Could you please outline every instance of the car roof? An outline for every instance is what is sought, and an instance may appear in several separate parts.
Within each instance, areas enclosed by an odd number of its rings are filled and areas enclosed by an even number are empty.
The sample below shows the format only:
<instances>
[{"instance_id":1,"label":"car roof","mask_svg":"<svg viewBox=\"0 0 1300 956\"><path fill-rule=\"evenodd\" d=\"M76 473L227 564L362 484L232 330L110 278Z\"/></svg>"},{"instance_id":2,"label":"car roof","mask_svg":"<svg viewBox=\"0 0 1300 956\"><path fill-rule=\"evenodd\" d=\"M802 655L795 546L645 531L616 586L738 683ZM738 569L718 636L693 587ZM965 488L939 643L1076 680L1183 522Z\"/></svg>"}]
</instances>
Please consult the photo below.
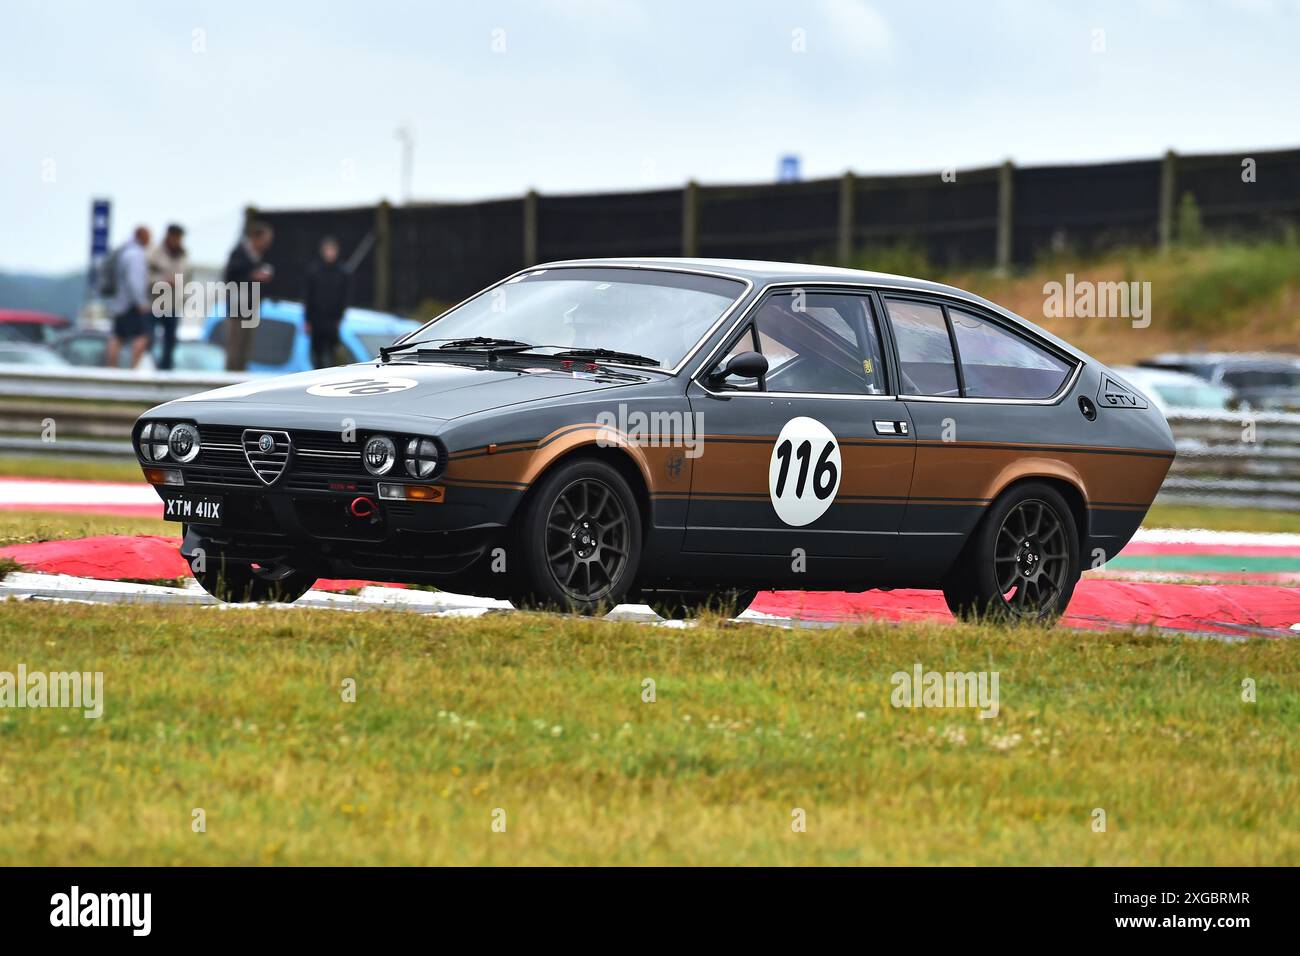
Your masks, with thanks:
<instances>
[{"instance_id":1,"label":"car roof","mask_svg":"<svg viewBox=\"0 0 1300 956\"><path fill-rule=\"evenodd\" d=\"M1122 376L1126 376L1138 381L1157 383L1195 385L1203 387L1218 388L1199 376L1174 369L1154 367L1136 366L1112 366L1111 370Z\"/></svg>"},{"instance_id":2,"label":"car roof","mask_svg":"<svg viewBox=\"0 0 1300 956\"><path fill-rule=\"evenodd\" d=\"M556 261L538 264L529 270L578 266L666 267L719 274L750 280L756 285L788 281L849 281L881 285L915 287L919 285L968 296L968 292L928 280L836 266L742 259L667 257L612 257Z\"/></svg>"},{"instance_id":3,"label":"car roof","mask_svg":"<svg viewBox=\"0 0 1300 956\"><path fill-rule=\"evenodd\" d=\"M33 310L7 309L0 309L0 323L25 323L63 326L69 324L69 320L61 315Z\"/></svg>"},{"instance_id":4,"label":"car roof","mask_svg":"<svg viewBox=\"0 0 1300 956\"><path fill-rule=\"evenodd\" d=\"M535 265L519 271L526 272L550 268L586 266L595 267L667 268L695 272L717 274L748 281L760 289L766 285L791 282L844 282L956 297L980 306L1026 328L1082 362L1090 360L1086 354L1049 331L993 302L967 290L926 279L834 266L744 259L674 257L627 257L560 260Z\"/></svg>"},{"instance_id":5,"label":"car roof","mask_svg":"<svg viewBox=\"0 0 1300 956\"><path fill-rule=\"evenodd\" d=\"M419 327L420 323L390 313L350 306L345 310L343 318L351 331L360 333L373 332L405 331ZM301 301L286 299L266 299L260 305L260 317L274 321L296 323L304 318L304 305ZM209 322L218 317L210 314L207 318Z\"/></svg>"},{"instance_id":6,"label":"car roof","mask_svg":"<svg viewBox=\"0 0 1300 956\"><path fill-rule=\"evenodd\" d=\"M1247 367L1277 367L1294 368L1300 365L1300 356L1285 353L1271 352L1196 352L1191 353L1163 353L1144 360L1143 364L1149 367L1148 363L1155 365L1208 365L1238 368Z\"/></svg>"}]
</instances>

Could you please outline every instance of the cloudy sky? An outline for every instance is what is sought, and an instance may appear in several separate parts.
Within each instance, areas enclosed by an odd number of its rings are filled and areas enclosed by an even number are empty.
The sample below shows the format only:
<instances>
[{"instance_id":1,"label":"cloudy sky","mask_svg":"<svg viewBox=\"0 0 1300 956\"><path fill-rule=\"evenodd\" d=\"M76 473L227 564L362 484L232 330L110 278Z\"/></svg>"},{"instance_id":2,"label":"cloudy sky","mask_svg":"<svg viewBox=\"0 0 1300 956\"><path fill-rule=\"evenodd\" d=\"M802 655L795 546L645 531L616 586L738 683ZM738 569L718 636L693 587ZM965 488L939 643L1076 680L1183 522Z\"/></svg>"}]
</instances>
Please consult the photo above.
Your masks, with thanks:
<instances>
[{"instance_id":1,"label":"cloudy sky","mask_svg":"<svg viewBox=\"0 0 1300 956\"><path fill-rule=\"evenodd\" d=\"M1116 2L781 0L560 0L452 2L62 2L7 0L0 12L7 42L0 63L0 270L65 271L87 262L89 201L100 194L114 200L114 242L134 223L185 222L198 261L222 261L247 203L278 209L363 204L400 195L398 126L407 125L415 138L413 192L415 199L467 199L517 194L529 187L558 192L773 179L780 155L799 153L805 177L987 165L1010 158L1025 164L1153 156L1166 150L1231 152L1300 144L1300 1L1288 0L1120 0Z\"/></svg>"}]
</instances>

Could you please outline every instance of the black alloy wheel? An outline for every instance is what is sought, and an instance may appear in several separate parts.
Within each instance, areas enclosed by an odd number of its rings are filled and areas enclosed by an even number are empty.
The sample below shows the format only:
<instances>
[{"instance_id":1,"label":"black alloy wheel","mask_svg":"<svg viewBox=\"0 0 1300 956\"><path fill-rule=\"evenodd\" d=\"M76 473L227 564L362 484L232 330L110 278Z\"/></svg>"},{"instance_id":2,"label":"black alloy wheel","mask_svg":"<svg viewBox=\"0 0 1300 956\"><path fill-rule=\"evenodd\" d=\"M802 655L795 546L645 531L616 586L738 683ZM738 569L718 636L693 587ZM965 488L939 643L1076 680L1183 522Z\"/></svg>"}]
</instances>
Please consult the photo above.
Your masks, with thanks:
<instances>
[{"instance_id":1,"label":"black alloy wheel","mask_svg":"<svg viewBox=\"0 0 1300 956\"><path fill-rule=\"evenodd\" d=\"M947 606L958 617L1050 624L1065 611L1081 573L1081 551L1075 517L1060 492L1048 484L1035 481L1014 486L993 502L942 583Z\"/></svg>"},{"instance_id":2,"label":"black alloy wheel","mask_svg":"<svg viewBox=\"0 0 1300 956\"><path fill-rule=\"evenodd\" d=\"M631 487L616 467L595 458L583 457L563 463L545 475L535 487L516 522L511 573L515 582L510 598L515 605L558 607L586 614L607 610L624 601L639 569L641 546L641 512Z\"/></svg>"},{"instance_id":3,"label":"black alloy wheel","mask_svg":"<svg viewBox=\"0 0 1300 956\"><path fill-rule=\"evenodd\" d=\"M995 544L994 573L999 592L1014 615L1036 620L1052 609L1063 590L1069 571L1070 559L1066 534L1062 520L1047 502L1029 498L1015 506L1002 522Z\"/></svg>"},{"instance_id":4,"label":"black alloy wheel","mask_svg":"<svg viewBox=\"0 0 1300 956\"><path fill-rule=\"evenodd\" d=\"M586 477L575 480L563 488L552 504L546 526L548 565L558 585L574 602L578 604L600 602L621 578L630 556L630 519L626 509L613 488L599 478Z\"/></svg>"}]
</instances>

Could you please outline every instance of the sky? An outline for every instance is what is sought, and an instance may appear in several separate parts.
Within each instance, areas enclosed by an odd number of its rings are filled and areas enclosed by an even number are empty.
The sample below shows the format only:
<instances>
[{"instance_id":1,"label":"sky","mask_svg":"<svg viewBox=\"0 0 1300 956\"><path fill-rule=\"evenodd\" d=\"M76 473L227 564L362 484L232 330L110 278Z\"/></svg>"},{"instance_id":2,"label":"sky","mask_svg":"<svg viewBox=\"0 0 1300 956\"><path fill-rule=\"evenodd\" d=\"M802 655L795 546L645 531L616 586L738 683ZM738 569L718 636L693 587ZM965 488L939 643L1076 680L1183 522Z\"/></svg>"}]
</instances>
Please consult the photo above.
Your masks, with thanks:
<instances>
[{"instance_id":1,"label":"sky","mask_svg":"<svg viewBox=\"0 0 1300 956\"><path fill-rule=\"evenodd\" d=\"M870 0L617 0L277 2L64 2L4 0L0 69L0 271L64 272L86 266L91 198L112 199L114 244L136 224L184 223L195 261L220 264L233 243L246 205L277 209L362 205L401 198L400 126L413 137L412 199L463 200L517 195L528 189L562 193L773 180L782 154L798 154L804 178L986 166L1008 159L1027 164L1153 157L1172 147L1182 152L1234 152L1300 146L1300 0L979 0L944 2Z\"/></svg>"}]
</instances>

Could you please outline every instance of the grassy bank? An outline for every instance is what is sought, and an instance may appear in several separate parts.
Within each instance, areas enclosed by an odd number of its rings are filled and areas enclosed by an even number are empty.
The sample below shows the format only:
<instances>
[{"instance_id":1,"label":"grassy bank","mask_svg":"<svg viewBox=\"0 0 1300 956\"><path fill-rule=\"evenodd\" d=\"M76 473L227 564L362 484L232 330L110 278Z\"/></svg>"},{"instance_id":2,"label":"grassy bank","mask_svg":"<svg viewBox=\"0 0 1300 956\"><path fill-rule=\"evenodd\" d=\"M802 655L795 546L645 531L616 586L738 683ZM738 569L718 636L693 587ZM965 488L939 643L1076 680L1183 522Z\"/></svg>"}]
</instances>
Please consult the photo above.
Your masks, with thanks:
<instances>
[{"instance_id":1,"label":"grassy bank","mask_svg":"<svg viewBox=\"0 0 1300 956\"><path fill-rule=\"evenodd\" d=\"M1006 277L989 270L946 270L935 267L913 246L906 245L865 251L856 264L865 268L935 279L975 292L1046 328L1104 362L1123 365L1166 350L1220 349L1229 351L1274 349L1294 352L1300 339L1300 244L1292 240L1254 243L1214 242L1177 247L1166 254L1146 249L1123 250L1093 257L1063 254ZM1073 274L1076 282L1150 282L1151 319L1149 327L1135 329L1130 321L1119 318L1049 318L1044 315L1045 283L1064 283L1067 272Z\"/></svg>"},{"instance_id":2,"label":"grassy bank","mask_svg":"<svg viewBox=\"0 0 1300 956\"><path fill-rule=\"evenodd\" d=\"M158 609L8 604L0 607L0 669L103 670L106 712L99 721L61 710L0 710L0 863L97 864L595 863L1300 864L1300 680L1291 646L949 626L873 626L797 632L712 624L687 631L529 615L434 621L412 615ZM889 676L920 661L928 670L998 670L1001 707L997 718L980 721L973 710L893 709ZM1239 698L1244 676L1258 681L1258 703ZM807 812L806 833L790 829L795 808ZM357 681L356 703L340 699L346 678ZM206 833L190 828L195 807L206 812ZM655 703L641 700L646 678L657 682ZM1097 807L1108 815L1104 834L1092 829ZM506 833L491 828L496 810L505 811Z\"/></svg>"}]
</instances>

